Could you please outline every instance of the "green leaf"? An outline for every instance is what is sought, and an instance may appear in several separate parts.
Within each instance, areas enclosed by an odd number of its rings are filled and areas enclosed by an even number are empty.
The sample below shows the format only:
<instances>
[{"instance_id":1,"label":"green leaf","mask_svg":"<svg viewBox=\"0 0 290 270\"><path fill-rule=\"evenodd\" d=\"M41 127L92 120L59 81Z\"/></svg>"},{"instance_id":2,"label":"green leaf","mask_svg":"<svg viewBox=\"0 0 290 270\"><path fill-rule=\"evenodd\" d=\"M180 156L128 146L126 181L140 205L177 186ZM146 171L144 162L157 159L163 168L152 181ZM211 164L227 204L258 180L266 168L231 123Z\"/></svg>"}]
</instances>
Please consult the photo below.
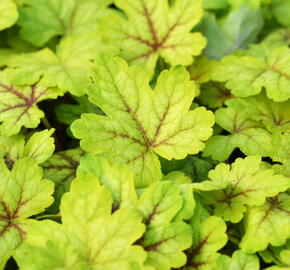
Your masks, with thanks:
<instances>
[{"instance_id":1,"label":"green leaf","mask_svg":"<svg viewBox=\"0 0 290 270\"><path fill-rule=\"evenodd\" d=\"M218 125L230 133L229 135L216 135L209 139L204 150L204 156L210 156L216 160L223 161L227 159L235 148L239 148L244 154L249 155L270 156L273 152L272 135L260 121L251 120L244 112L233 107L229 106L230 107L218 109L215 113L215 120Z\"/></svg>"},{"instance_id":2,"label":"green leaf","mask_svg":"<svg viewBox=\"0 0 290 270\"><path fill-rule=\"evenodd\" d=\"M277 47L286 46L284 45L289 46L290 44L290 28L282 28L274 31L264 38L261 44L265 46Z\"/></svg>"},{"instance_id":3,"label":"green leaf","mask_svg":"<svg viewBox=\"0 0 290 270\"><path fill-rule=\"evenodd\" d=\"M2 122L0 128L0 132L2 135L9 136L18 133L21 127L23 126L27 128L36 128L40 122L40 118L44 117L44 113L37 107L37 103L45 99L54 98L61 94L57 89L53 88L46 88L42 86L37 85L27 86L18 86L9 80L7 74L3 72L0 72L0 122Z\"/></svg>"},{"instance_id":4,"label":"green leaf","mask_svg":"<svg viewBox=\"0 0 290 270\"><path fill-rule=\"evenodd\" d=\"M256 121L262 121L266 128L271 132L279 131L284 132L290 132L290 101L280 102L279 103L268 99L263 93L256 96L247 98L238 98L232 99L226 102L227 106L234 108L238 111L243 111L247 117Z\"/></svg>"},{"instance_id":5,"label":"green leaf","mask_svg":"<svg viewBox=\"0 0 290 270\"><path fill-rule=\"evenodd\" d=\"M79 96L84 94L86 87L89 83L91 61L94 59L98 49L102 51L110 48L102 44L100 38L94 33L88 33L90 34L76 36L72 36L62 39L58 45L55 54L51 49L46 48L36 52L19 55L11 58L9 62L9 74L17 84L33 84L42 78L41 83L45 86L56 86L64 92L69 91L73 94Z\"/></svg>"},{"instance_id":6,"label":"green leaf","mask_svg":"<svg viewBox=\"0 0 290 270\"><path fill-rule=\"evenodd\" d=\"M91 0L78 1L76 0L68 0L64 2L61 0L24 0L25 5L20 8L20 17L19 24L21 27L21 36L26 40L37 46L41 47L52 38L61 35L70 35L74 34L78 35L95 31L96 27L100 18L105 12L107 5L110 4L111 0L99 0L95 1Z\"/></svg>"},{"instance_id":7,"label":"green leaf","mask_svg":"<svg viewBox=\"0 0 290 270\"><path fill-rule=\"evenodd\" d=\"M79 270L90 269L101 269L112 270L117 268L121 270L138 269L137 266L142 264L145 259L146 255L142 248L132 244L143 235L145 227L141 222L141 217L136 210L130 209L119 209L111 215L112 205L112 199L109 191L105 186L101 187L94 176L77 178L72 184L70 191L63 196L61 206L62 225L46 221L39 225L30 226L29 237L25 244L21 248L26 256L19 256L17 262L22 269L31 269L32 265L36 268L40 265L44 265L43 269L75 269ZM52 236L48 231L52 232Z\"/></svg>"},{"instance_id":8,"label":"green leaf","mask_svg":"<svg viewBox=\"0 0 290 270\"><path fill-rule=\"evenodd\" d=\"M212 132L212 127L214 119L212 113L201 106L192 111L188 111L194 97L194 83L189 81L189 75L182 67L178 66L162 72L153 92L148 85L149 77L137 66L129 68L124 60L116 57L111 58L106 55L100 55L97 61L97 66L93 69L95 82L88 94L91 102L99 106L107 116L103 116L92 114L83 114L80 120L75 121L70 128L75 136L81 139L81 146L85 151L97 153L107 152L111 162L127 163L136 175L136 188L145 187L152 182L159 180L161 176L160 164L156 154L167 159L183 159L188 154L195 154L204 148L203 141L209 138Z\"/></svg>"},{"instance_id":9,"label":"green leaf","mask_svg":"<svg viewBox=\"0 0 290 270\"><path fill-rule=\"evenodd\" d=\"M186 263L186 256L182 251L190 247L192 232L190 226L181 221L173 221L173 219L181 209L183 205L183 198L181 194L178 185L171 181L152 183L144 192L141 196L138 203L138 209L143 217L143 221L146 225L146 231L142 238L138 242L147 252L147 257L145 264L158 269L165 269L163 270L180 267Z\"/></svg>"},{"instance_id":10,"label":"green leaf","mask_svg":"<svg viewBox=\"0 0 290 270\"><path fill-rule=\"evenodd\" d=\"M11 0L1 0L0 5L0 12L1 16L0 19L0 30L11 27L16 21L17 21L18 17L17 5Z\"/></svg>"},{"instance_id":11,"label":"green leaf","mask_svg":"<svg viewBox=\"0 0 290 270\"><path fill-rule=\"evenodd\" d=\"M240 7L229 12L226 16L221 18L222 19L217 20L214 14L208 14L204 17L203 22L201 28L208 41L205 51L206 55L210 57L210 58L219 59L231 53L240 48L246 48L249 44L254 42L262 28L263 24L263 17L260 9L254 10L249 7L244 5ZM220 42L216 42L217 39Z\"/></svg>"},{"instance_id":12,"label":"green leaf","mask_svg":"<svg viewBox=\"0 0 290 270\"><path fill-rule=\"evenodd\" d=\"M228 56L222 59L220 68L217 68L213 78L219 81L226 81L226 87L230 89L235 96L242 97L251 96L260 93L263 87L266 89L267 97L277 102L286 101L290 96L290 73L289 68L290 54L290 50L288 47L268 48L261 46L260 47L256 47L245 56Z\"/></svg>"},{"instance_id":13,"label":"green leaf","mask_svg":"<svg viewBox=\"0 0 290 270\"><path fill-rule=\"evenodd\" d=\"M260 266L258 257L256 255L252 254L247 254L240 250L236 250L233 254L231 259L225 255L221 255L218 260L216 268L213 270L225 270L223 269L232 270L260 270Z\"/></svg>"},{"instance_id":14,"label":"green leaf","mask_svg":"<svg viewBox=\"0 0 290 270\"><path fill-rule=\"evenodd\" d=\"M102 185L107 186L110 190L112 194L113 204L113 209L123 208L124 207L128 208L134 206L132 207L136 207L137 199L137 195L135 190L134 181L134 177L132 173L126 166L117 164L111 165L104 157L88 154L82 158L79 166L77 170L77 175L80 176L84 174L91 174L97 177Z\"/></svg>"},{"instance_id":15,"label":"green leaf","mask_svg":"<svg viewBox=\"0 0 290 270\"><path fill-rule=\"evenodd\" d=\"M69 191L70 186L71 182L76 176L76 171L79 164L79 159L85 154L79 147L74 149L66 150L67 151L58 152L52 155L46 162L41 165L44 170L44 177L51 180L55 183L55 190L54 195L55 201L53 205L49 209L50 212L58 212L58 208L60 203L61 198L64 193Z\"/></svg>"},{"instance_id":16,"label":"green leaf","mask_svg":"<svg viewBox=\"0 0 290 270\"><path fill-rule=\"evenodd\" d=\"M4 138L7 140L3 144L4 152L0 155L6 159L5 160L7 166L12 168L15 161L22 158L26 157L30 157L36 160L39 164L44 162L51 156L55 149L54 140L51 136L55 129L45 130L38 132L33 133L31 137L26 141L25 136L21 135L22 134L15 135L9 138Z\"/></svg>"},{"instance_id":17,"label":"green leaf","mask_svg":"<svg viewBox=\"0 0 290 270\"><path fill-rule=\"evenodd\" d=\"M76 102L78 103L77 105L73 104L62 104L56 108L55 112L58 120L60 122L68 125L72 124L75 120L79 119L82 114L85 113L91 113L102 114L101 110L95 105L93 104L89 101L87 96L83 96L79 97L73 97Z\"/></svg>"},{"instance_id":18,"label":"green leaf","mask_svg":"<svg viewBox=\"0 0 290 270\"><path fill-rule=\"evenodd\" d=\"M196 226L195 222L192 223L193 233L193 244L191 248L186 252L187 258L187 264L181 269L188 270L210 270L214 268L220 255L217 251L225 245L227 241L226 229L226 225L224 221L218 217L212 216L207 218L200 223Z\"/></svg>"},{"instance_id":19,"label":"green leaf","mask_svg":"<svg viewBox=\"0 0 290 270\"><path fill-rule=\"evenodd\" d=\"M127 18L121 14L113 12L106 17L102 23L104 33L109 43L117 45L121 51L121 56L127 60L130 64L137 64L146 68L150 74L153 74L158 57L162 57L165 61L171 65L178 65L176 64L188 65L192 63L193 57L199 55L205 46L206 42L205 38L199 33L190 33L191 29L198 23L202 15L202 1L198 0L178 0L169 6L167 0L152 0L148 1L138 0L115 0L116 6L124 12Z\"/></svg>"},{"instance_id":20,"label":"green leaf","mask_svg":"<svg viewBox=\"0 0 290 270\"><path fill-rule=\"evenodd\" d=\"M268 197L264 205L249 208L249 209L246 215L245 226L245 233L240 244L241 248L246 252L254 252L263 250L270 244L274 246L278 246L283 245L290 236L290 196L286 193L282 193L275 197L269 198Z\"/></svg>"},{"instance_id":21,"label":"green leaf","mask_svg":"<svg viewBox=\"0 0 290 270\"><path fill-rule=\"evenodd\" d=\"M207 194L207 198L214 204L216 215L221 216L227 221L234 223L238 222L243 218L243 214L246 210L246 206L259 206L265 203L266 197L271 197L276 195L280 192L287 190L290 185L290 179L280 175L275 175L274 169L265 169L261 168L261 158L254 156L249 156L244 159L239 158L231 165L222 163L217 165L215 169L209 172L209 178L215 183L229 183L229 186L222 190L212 191Z\"/></svg>"},{"instance_id":22,"label":"green leaf","mask_svg":"<svg viewBox=\"0 0 290 270\"><path fill-rule=\"evenodd\" d=\"M271 4L272 9L271 11L273 12L274 16L279 23L286 26L290 26L290 1L288 0L272 0L272 6Z\"/></svg>"},{"instance_id":23,"label":"green leaf","mask_svg":"<svg viewBox=\"0 0 290 270\"><path fill-rule=\"evenodd\" d=\"M53 202L51 195L53 192L53 183L47 180L42 180L42 169L37 165L36 161L30 158L25 158L16 161L14 167L10 172L6 166L3 159L0 160L1 165L0 166L1 183L0 188L0 265L2 265L8 257L21 243L25 237L26 233L26 227L29 222L28 218L41 212Z\"/></svg>"}]
</instances>

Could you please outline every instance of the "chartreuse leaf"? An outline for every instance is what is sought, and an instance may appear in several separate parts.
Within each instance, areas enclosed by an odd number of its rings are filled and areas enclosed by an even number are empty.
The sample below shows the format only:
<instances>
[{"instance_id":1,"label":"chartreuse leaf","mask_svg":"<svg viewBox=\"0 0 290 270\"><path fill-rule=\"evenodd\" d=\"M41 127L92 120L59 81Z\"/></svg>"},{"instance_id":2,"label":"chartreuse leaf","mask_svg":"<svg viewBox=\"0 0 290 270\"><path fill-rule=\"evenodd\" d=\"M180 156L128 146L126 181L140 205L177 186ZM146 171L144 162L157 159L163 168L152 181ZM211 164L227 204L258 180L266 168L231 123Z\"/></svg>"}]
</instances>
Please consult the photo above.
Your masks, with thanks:
<instances>
[{"instance_id":1,"label":"chartreuse leaf","mask_svg":"<svg viewBox=\"0 0 290 270\"><path fill-rule=\"evenodd\" d=\"M251 119L258 121L262 121L263 123L270 132L281 131L286 132L290 132L290 101L280 102L279 103L268 99L263 93L260 94L253 97L243 98L238 98L232 99L226 102L227 106L234 108L238 111L242 111Z\"/></svg>"},{"instance_id":2,"label":"chartreuse leaf","mask_svg":"<svg viewBox=\"0 0 290 270\"><path fill-rule=\"evenodd\" d=\"M217 251L225 245L227 241L226 229L226 225L224 221L220 218L215 216L211 216L201 221L196 222L195 220L192 221L193 235L193 244L191 248L186 252L187 258L187 264L181 269L188 270L210 270L214 268L220 255Z\"/></svg>"},{"instance_id":3,"label":"chartreuse leaf","mask_svg":"<svg viewBox=\"0 0 290 270\"><path fill-rule=\"evenodd\" d=\"M282 28L274 31L264 38L261 44L267 46L273 46L277 47L282 46L289 46L290 44L290 29L289 27L287 28Z\"/></svg>"},{"instance_id":4,"label":"chartreuse leaf","mask_svg":"<svg viewBox=\"0 0 290 270\"><path fill-rule=\"evenodd\" d=\"M215 120L218 125L230 133L229 135L216 135L209 139L204 150L204 156L211 156L216 160L223 161L227 159L235 148L238 148L247 155L270 156L273 152L272 135L260 121L256 121L247 116L244 111L238 110L235 107L229 106L230 107L218 109L215 113Z\"/></svg>"},{"instance_id":5,"label":"chartreuse leaf","mask_svg":"<svg viewBox=\"0 0 290 270\"><path fill-rule=\"evenodd\" d=\"M232 270L259 270L260 268L259 260L257 256L253 254L247 254L240 250L236 250L233 254L231 259L225 255L221 255L218 259L217 264L214 270L225 270L223 269Z\"/></svg>"},{"instance_id":6,"label":"chartreuse leaf","mask_svg":"<svg viewBox=\"0 0 290 270\"><path fill-rule=\"evenodd\" d=\"M94 86L88 92L90 100L99 107L107 116L92 114L83 114L80 120L75 121L70 128L75 136L81 139L81 146L85 151L97 153L107 152L109 158L112 162L127 163L136 175L136 188L145 187L161 178L160 164L156 154L167 159L183 159L188 154L195 154L204 148L203 141L209 138L212 132L211 126L213 125L214 119L212 112L208 111L204 107L199 107L192 111L188 111L194 97L194 83L189 81L189 75L182 67L178 66L162 72L153 91L149 87L149 78L140 67L136 66L129 68L123 59L106 55L100 55L97 60L97 64L93 71Z\"/></svg>"},{"instance_id":7,"label":"chartreuse leaf","mask_svg":"<svg viewBox=\"0 0 290 270\"><path fill-rule=\"evenodd\" d=\"M18 86L13 82L9 80L7 74L3 72L0 72L0 121L2 123L0 127L0 132L2 135L9 136L18 133L21 127L23 126L27 128L36 128L40 122L40 118L44 117L44 113L37 107L37 103L45 99L55 98L62 93L54 88L49 88L38 85L24 86Z\"/></svg>"},{"instance_id":8,"label":"chartreuse leaf","mask_svg":"<svg viewBox=\"0 0 290 270\"><path fill-rule=\"evenodd\" d=\"M290 1L288 0L272 0L272 4L271 6L272 10L271 11L273 12L274 16L279 23L286 26L290 26Z\"/></svg>"},{"instance_id":9,"label":"chartreuse leaf","mask_svg":"<svg viewBox=\"0 0 290 270\"><path fill-rule=\"evenodd\" d=\"M48 48L43 49L39 51L20 55L10 58L9 65L10 69L9 70L10 75L16 83L23 84L32 84L42 78L41 83L46 86L56 86L64 92L69 91L73 94L79 96L84 94L85 89L89 82L91 60L93 60L98 50L110 50L109 47L102 44L100 38L94 33L89 33L89 34L77 36L72 36L62 39L57 47L55 52Z\"/></svg>"},{"instance_id":10,"label":"chartreuse leaf","mask_svg":"<svg viewBox=\"0 0 290 270\"><path fill-rule=\"evenodd\" d=\"M198 23L202 15L202 0L178 0L169 6L167 0L152 0L148 1L140 0L116 0L115 5L124 12L127 18L123 14L113 13L110 14L102 21L103 31L109 43L115 44L120 48L122 57L126 59L129 63L145 66L151 75L154 70L158 57L162 57L166 62L172 65L182 64L183 65L188 65L192 63L193 57L199 55L205 46L206 42L205 38L199 33L190 33L191 29Z\"/></svg>"},{"instance_id":11,"label":"chartreuse leaf","mask_svg":"<svg viewBox=\"0 0 290 270\"><path fill-rule=\"evenodd\" d=\"M18 17L17 5L11 0L1 0L0 5L0 15L1 13L0 20L0 30L11 27L16 21L17 21Z\"/></svg>"},{"instance_id":12,"label":"chartreuse leaf","mask_svg":"<svg viewBox=\"0 0 290 270\"><path fill-rule=\"evenodd\" d=\"M178 267L185 263L185 257L182 251L189 247L191 243L191 229L182 220L191 218L195 204L191 187L184 182L184 175L177 173L169 177L165 177L162 181L151 184L148 188L140 191L142 194L138 200L134 185L134 181L132 173L123 165L112 165L102 157L89 154L82 158L77 173L79 177L89 174L95 176L99 179L100 183L108 187L112 191L113 205L113 209L124 208L135 208L140 212L147 229L142 238L138 242L147 252L146 266L151 266L158 269L170 269L173 267Z\"/></svg>"},{"instance_id":13,"label":"chartreuse leaf","mask_svg":"<svg viewBox=\"0 0 290 270\"><path fill-rule=\"evenodd\" d=\"M262 205L249 208L246 215L245 226L245 233L240 244L241 248L246 252L254 252L263 250L270 244L274 246L278 246L283 245L290 236L290 196L286 193L282 193L275 197L267 198L266 202Z\"/></svg>"},{"instance_id":14,"label":"chartreuse leaf","mask_svg":"<svg viewBox=\"0 0 290 270\"><path fill-rule=\"evenodd\" d=\"M183 198L181 194L178 185L171 181L164 181L162 182L157 182L150 185L141 196L138 203L138 209L143 217L143 221L146 225L146 231L142 238L138 242L147 252L147 257L145 264L153 267L157 269L168 269L180 267L186 263L186 256L182 251L190 247L192 240L192 231L189 225L180 220L178 221L173 221L173 219L181 209L183 205Z\"/></svg>"},{"instance_id":15,"label":"chartreuse leaf","mask_svg":"<svg viewBox=\"0 0 290 270\"><path fill-rule=\"evenodd\" d=\"M51 136L55 129L50 130L45 130L38 132L33 133L33 134L26 142L25 136L21 135L22 134L15 135L9 138L5 138L7 142L3 143L4 150L1 156L5 158L6 165L12 168L15 161L22 158L26 157L30 157L34 159L39 163L43 163L45 161L51 156L55 149L54 140Z\"/></svg>"},{"instance_id":16,"label":"chartreuse leaf","mask_svg":"<svg viewBox=\"0 0 290 270\"><path fill-rule=\"evenodd\" d=\"M248 52L248 55L242 56L237 56L231 55L224 58L222 60L220 68L215 69L215 72L213 76L214 79L220 81L226 81L226 87L230 89L235 96L242 97L251 96L260 93L263 87L266 89L267 97L279 102L287 100L290 96L290 72L289 68L290 54L290 50L287 46L272 49L264 46L256 46L253 50Z\"/></svg>"},{"instance_id":17,"label":"chartreuse leaf","mask_svg":"<svg viewBox=\"0 0 290 270\"><path fill-rule=\"evenodd\" d=\"M1 177L0 182L0 267L4 264L15 248L19 246L23 240L26 234L26 227L29 222L28 218L41 212L53 202L51 195L53 192L53 183L47 180L42 180L42 171L40 167L38 167L37 162L31 158L25 158L16 161L13 168L10 172L5 165L3 158L0 161L0 173Z\"/></svg>"},{"instance_id":18,"label":"chartreuse leaf","mask_svg":"<svg viewBox=\"0 0 290 270\"><path fill-rule=\"evenodd\" d=\"M135 190L134 181L134 177L132 173L126 166L117 164L111 165L104 157L88 154L81 159L80 164L77 170L77 175L80 176L84 174L92 174L98 178L101 184L107 186L110 190L112 194L113 204L113 209L116 209L124 207L128 208L134 206L132 207L136 207L137 199L137 195Z\"/></svg>"},{"instance_id":19,"label":"chartreuse leaf","mask_svg":"<svg viewBox=\"0 0 290 270\"><path fill-rule=\"evenodd\" d=\"M52 180L55 184L55 190L54 195L55 201L53 205L49 209L50 212L57 212L60 202L61 198L64 193L69 191L70 186L71 182L76 176L76 172L78 165L79 167L79 162L80 158L84 155L83 151L79 148L67 150L66 151L58 152L52 155L46 162L41 165L44 170L44 175L46 179Z\"/></svg>"},{"instance_id":20,"label":"chartreuse leaf","mask_svg":"<svg viewBox=\"0 0 290 270\"><path fill-rule=\"evenodd\" d=\"M261 168L261 158L254 156L249 156L244 159L238 158L231 166L227 164L222 163L216 166L215 169L210 171L208 177L215 183L229 183L229 186L222 190L212 191L208 192L207 197L214 205L216 215L221 216L227 221L231 221L233 223L239 222L242 218L247 206L259 206L264 204L266 197L271 197L276 195L280 192L287 190L290 185L290 179L280 175L275 175L274 169L265 169Z\"/></svg>"},{"instance_id":21,"label":"chartreuse leaf","mask_svg":"<svg viewBox=\"0 0 290 270\"><path fill-rule=\"evenodd\" d=\"M21 36L26 40L37 46L42 46L52 38L57 36L74 34L78 35L95 31L99 19L105 12L107 5L110 4L111 0L86 0L82 1L74 0L68 0L64 2L61 0L40 0L36 1L32 0L24 0L25 5L20 8L20 17L19 24L21 27Z\"/></svg>"},{"instance_id":22,"label":"chartreuse leaf","mask_svg":"<svg viewBox=\"0 0 290 270\"><path fill-rule=\"evenodd\" d=\"M110 192L107 187L99 185L97 178L91 175L86 175L76 179L71 186L71 190L62 197L61 207L62 225L47 221L31 226L26 244L21 247L21 252L26 255L17 257L17 262L21 269L36 269L41 265L42 269L74 269L78 270L91 269L101 269L112 270L117 268L125 270L130 269L141 269L142 262L145 260L146 254L140 246L132 245L136 240L142 236L145 228L141 221L142 218L136 210L132 209L120 209L111 214L112 208L112 200Z\"/></svg>"}]
</instances>

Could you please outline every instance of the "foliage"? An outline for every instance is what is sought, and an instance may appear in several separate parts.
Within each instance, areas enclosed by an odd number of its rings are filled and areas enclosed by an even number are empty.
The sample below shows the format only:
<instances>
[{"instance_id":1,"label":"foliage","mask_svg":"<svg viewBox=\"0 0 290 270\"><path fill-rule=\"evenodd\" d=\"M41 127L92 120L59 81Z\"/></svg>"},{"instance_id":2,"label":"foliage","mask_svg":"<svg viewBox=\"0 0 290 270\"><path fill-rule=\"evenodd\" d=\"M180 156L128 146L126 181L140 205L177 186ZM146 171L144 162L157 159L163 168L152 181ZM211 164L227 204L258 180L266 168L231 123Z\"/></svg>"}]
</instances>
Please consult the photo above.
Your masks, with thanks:
<instances>
[{"instance_id":1,"label":"foliage","mask_svg":"<svg viewBox=\"0 0 290 270\"><path fill-rule=\"evenodd\" d=\"M0 0L0 270L14 269L27 270L225 270L287 270L290 266L290 0L13 0Z\"/></svg>"}]
</instances>

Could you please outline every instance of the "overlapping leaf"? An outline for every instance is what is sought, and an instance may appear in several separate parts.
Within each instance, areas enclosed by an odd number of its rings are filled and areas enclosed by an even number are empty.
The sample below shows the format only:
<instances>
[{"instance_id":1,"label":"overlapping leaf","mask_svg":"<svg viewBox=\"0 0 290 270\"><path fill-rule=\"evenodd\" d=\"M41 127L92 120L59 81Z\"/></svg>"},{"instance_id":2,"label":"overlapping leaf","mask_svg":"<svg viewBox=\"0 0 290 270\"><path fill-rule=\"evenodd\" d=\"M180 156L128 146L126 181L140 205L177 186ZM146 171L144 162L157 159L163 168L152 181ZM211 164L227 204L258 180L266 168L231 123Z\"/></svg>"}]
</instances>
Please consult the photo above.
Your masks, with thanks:
<instances>
[{"instance_id":1,"label":"overlapping leaf","mask_svg":"<svg viewBox=\"0 0 290 270\"><path fill-rule=\"evenodd\" d=\"M98 50L111 50L110 46L107 46L103 44L98 36L94 32L83 35L67 37L60 42L57 47L55 52L48 48L43 49L34 53L28 53L13 57L10 59L9 64L10 69L9 72L14 81L20 84L33 84L41 78L42 78L41 83L46 86L56 86L64 92L69 91L73 94L79 96L84 94L89 81L91 60L93 60Z\"/></svg>"},{"instance_id":2,"label":"overlapping leaf","mask_svg":"<svg viewBox=\"0 0 290 270\"><path fill-rule=\"evenodd\" d=\"M215 120L218 125L230 133L229 135L218 135L214 136L207 141L204 153L205 156L210 156L216 160L223 161L227 159L235 148L239 148L244 154L249 155L270 156L273 152L272 135L261 122L253 120L244 113L243 111L235 109L235 107L219 108L215 113Z\"/></svg>"},{"instance_id":3,"label":"overlapping leaf","mask_svg":"<svg viewBox=\"0 0 290 270\"><path fill-rule=\"evenodd\" d=\"M97 66L93 69L95 82L88 94L91 101L102 109L107 116L103 116L92 114L83 114L80 120L75 121L71 127L74 135L81 140L81 145L84 150L96 153L107 152L110 160L114 162L127 163L136 175L136 187L145 187L150 183L161 178L160 164L156 154L168 159L182 159L188 154L198 153L205 146L202 142L210 137L214 120L211 112L200 106L192 111L188 111L194 96L194 83L189 81L188 73L183 68L178 66L163 72L159 77L153 93L148 84L149 78L138 66L129 68L125 62L119 58L100 55L97 61Z\"/></svg>"},{"instance_id":4,"label":"overlapping leaf","mask_svg":"<svg viewBox=\"0 0 290 270\"><path fill-rule=\"evenodd\" d=\"M37 166L37 162L31 158L26 158L16 161L13 168L10 172L5 164L3 159L0 160L0 173L1 177L0 182L0 267L4 265L10 254L20 245L24 238L26 233L26 227L29 222L28 218L41 212L53 202L51 195L53 192L53 183L47 180L42 180L42 172L41 168Z\"/></svg>"},{"instance_id":5,"label":"overlapping leaf","mask_svg":"<svg viewBox=\"0 0 290 270\"><path fill-rule=\"evenodd\" d=\"M65 194L62 200L61 207L62 225L46 221L39 224L34 224L29 227L29 237L26 244L20 250L27 255L18 260L21 269L29 269L33 266L37 268L41 265L43 269L74 269L78 270L85 269L105 269L112 270L117 268L125 270L130 269L139 269L145 259L146 255L142 248L132 244L143 234L145 227L141 222L141 217L136 210L130 209L119 209L111 215L112 205L112 200L110 192L106 187L100 187L97 179L91 176L87 177L82 176L73 182L70 192Z\"/></svg>"},{"instance_id":6,"label":"overlapping leaf","mask_svg":"<svg viewBox=\"0 0 290 270\"><path fill-rule=\"evenodd\" d=\"M23 126L27 128L36 128L40 122L40 118L44 117L44 113L37 107L37 103L45 99L56 98L60 93L57 89L53 88L49 88L37 85L25 86L18 86L10 81L6 73L2 72L0 74L0 122L2 122L0 129L0 133L4 135L9 136L18 133L21 127Z\"/></svg>"},{"instance_id":7,"label":"overlapping leaf","mask_svg":"<svg viewBox=\"0 0 290 270\"><path fill-rule=\"evenodd\" d=\"M225 245L227 241L226 229L226 225L224 221L219 217L211 216L202 221L196 223L193 219L193 244L191 248L186 252L187 258L187 264L181 269L188 270L209 270L214 269L220 254L216 252Z\"/></svg>"},{"instance_id":8,"label":"overlapping leaf","mask_svg":"<svg viewBox=\"0 0 290 270\"><path fill-rule=\"evenodd\" d=\"M132 0L128 1L120 0L115 1L116 6L124 12L127 18L122 14L114 13L110 14L102 23L104 32L107 38L109 43L116 44L121 50L121 56L126 59L129 63L141 65L145 67L152 74L154 70L158 57L162 57L167 62L172 65L182 64L187 65L191 64L193 57L200 54L206 43L205 38L199 33L190 33L191 29L198 23L202 15L202 1L198 0L179 0L175 1L169 5L167 0L152 0L148 1L140 0Z\"/></svg>"},{"instance_id":9,"label":"overlapping leaf","mask_svg":"<svg viewBox=\"0 0 290 270\"><path fill-rule=\"evenodd\" d=\"M76 171L79 164L79 160L84 153L79 147L74 149L66 150L67 151L58 152L52 155L46 162L41 165L44 170L44 175L46 179L52 180L55 184L55 190L54 195L55 201L53 205L48 210L52 212L57 212L60 202L62 195L69 190L71 182L76 176Z\"/></svg>"},{"instance_id":10,"label":"overlapping leaf","mask_svg":"<svg viewBox=\"0 0 290 270\"><path fill-rule=\"evenodd\" d=\"M208 197L214 204L216 215L221 216L226 220L234 223L239 222L242 218L247 206L259 206L264 204L266 197L271 197L276 195L280 192L287 190L290 185L290 179L280 175L275 175L274 169L261 169L261 159L256 156L249 156L244 159L238 158L231 166L223 163L217 165L215 169L209 172L209 178L214 182L221 183L229 183L230 185L223 190L213 191L209 192Z\"/></svg>"},{"instance_id":11,"label":"overlapping leaf","mask_svg":"<svg viewBox=\"0 0 290 270\"><path fill-rule=\"evenodd\" d=\"M37 46L42 46L52 38L57 36L64 35L78 34L78 35L95 31L99 18L103 15L108 4L110 4L111 0L96 0L98 1L88 0L81 1L75 0L67 0L64 2L61 0L24 0L25 6L20 8L20 15L21 13L19 24L21 27L21 34L23 38Z\"/></svg>"},{"instance_id":12,"label":"overlapping leaf","mask_svg":"<svg viewBox=\"0 0 290 270\"><path fill-rule=\"evenodd\" d=\"M269 244L276 246L283 245L290 236L290 196L286 193L282 193L275 197L269 198L268 197L264 205L253 207L249 209L246 216L245 229L245 234L242 239L241 244L241 248L246 252L254 252L264 250L267 246Z\"/></svg>"},{"instance_id":13,"label":"overlapping leaf","mask_svg":"<svg viewBox=\"0 0 290 270\"><path fill-rule=\"evenodd\" d=\"M277 102L286 101L290 96L290 70L289 66L290 56L290 49L287 47L270 48L263 46L257 46L246 54L249 55L241 56L233 56L233 55L223 58L221 66L216 71L214 75L214 79L220 81L226 81L226 87L230 89L235 96L242 97L251 96L260 93L263 88L266 88L267 97Z\"/></svg>"}]
</instances>

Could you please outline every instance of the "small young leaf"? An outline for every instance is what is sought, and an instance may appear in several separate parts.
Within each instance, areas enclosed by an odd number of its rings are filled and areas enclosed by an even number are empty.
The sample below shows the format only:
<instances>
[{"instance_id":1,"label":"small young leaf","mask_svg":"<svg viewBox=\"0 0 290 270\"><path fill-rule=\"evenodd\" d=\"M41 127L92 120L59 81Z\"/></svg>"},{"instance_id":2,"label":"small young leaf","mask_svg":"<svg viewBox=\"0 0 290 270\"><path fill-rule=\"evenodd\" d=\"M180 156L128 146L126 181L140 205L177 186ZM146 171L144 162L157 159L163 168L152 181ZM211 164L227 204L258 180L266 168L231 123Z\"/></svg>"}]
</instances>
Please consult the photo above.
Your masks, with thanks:
<instances>
[{"instance_id":1,"label":"small young leaf","mask_svg":"<svg viewBox=\"0 0 290 270\"><path fill-rule=\"evenodd\" d=\"M273 169L261 169L261 159L256 156L249 156L244 159L238 158L231 166L223 163L217 165L215 169L209 172L209 178L215 183L228 183L231 185L220 191L210 191L207 196L214 204L216 215L221 216L227 221L230 221L235 224L241 220L246 209L246 205L251 206L257 206L262 205L265 201L266 197L271 197L276 195L280 192L287 190L290 185L290 180L282 175L275 175Z\"/></svg>"},{"instance_id":2,"label":"small young leaf","mask_svg":"<svg viewBox=\"0 0 290 270\"><path fill-rule=\"evenodd\" d=\"M41 212L53 202L51 195L53 192L53 183L47 180L42 180L42 169L37 165L36 161L30 158L25 158L16 161L12 170L10 172L6 167L3 159L0 160L0 173L1 177L0 182L0 265L6 262L2 260L8 259L6 255L10 255L12 251L20 245L25 236L26 227L29 222L28 218Z\"/></svg>"},{"instance_id":3,"label":"small young leaf","mask_svg":"<svg viewBox=\"0 0 290 270\"><path fill-rule=\"evenodd\" d=\"M97 153L107 152L110 160L114 162L127 163L136 175L136 188L145 187L161 178L160 164L156 154L168 159L183 159L188 154L195 154L204 148L203 141L210 137L214 120L212 113L201 106L192 111L188 111L194 97L194 83L189 81L188 73L180 66L172 68L168 71L163 71L159 77L154 91L151 90L148 84L149 79L142 69L136 66L129 68L124 60L117 57L110 57L106 55L99 55L97 62L97 66L93 69L95 84L88 94L91 102L99 106L107 116L103 116L92 114L83 114L80 120L75 121L70 128L75 136L81 139L81 146L85 151Z\"/></svg>"},{"instance_id":4,"label":"small young leaf","mask_svg":"<svg viewBox=\"0 0 290 270\"><path fill-rule=\"evenodd\" d=\"M27 86L18 86L12 83L8 78L6 73L0 71L0 122L2 122L0 129L0 133L6 136L9 136L18 133L21 127L23 126L27 128L36 128L40 122L40 118L44 117L44 113L37 107L37 103L45 99L54 98L61 94L57 89L53 88L45 88L41 86L37 85Z\"/></svg>"},{"instance_id":5,"label":"small young leaf","mask_svg":"<svg viewBox=\"0 0 290 270\"><path fill-rule=\"evenodd\" d=\"M116 0L115 3L125 14L127 18L122 14L112 13L107 16L102 23L104 33L107 38L109 43L117 45L121 50L121 56L130 63L144 66L150 74L153 74L158 57L162 57L167 62L172 65L182 64L183 65L188 65L192 63L193 57L199 55L205 46L206 42L205 38L199 33L190 33L191 29L198 23L202 15L202 1L198 0L178 0L169 6L167 0L152 0L148 1L140 0Z\"/></svg>"},{"instance_id":6,"label":"small young leaf","mask_svg":"<svg viewBox=\"0 0 290 270\"><path fill-rule=\"evenodd\" d=\"M252 207L250 207L246 215L245 228L245 233L240 244L241 248L246 252L254 252L264 250L267 246L269 244L276 246L283 245L290 236L290 196L286 193L282 193L275 197L269 198L268 197L264 205Z\"/></svg>"}]
</instances>

